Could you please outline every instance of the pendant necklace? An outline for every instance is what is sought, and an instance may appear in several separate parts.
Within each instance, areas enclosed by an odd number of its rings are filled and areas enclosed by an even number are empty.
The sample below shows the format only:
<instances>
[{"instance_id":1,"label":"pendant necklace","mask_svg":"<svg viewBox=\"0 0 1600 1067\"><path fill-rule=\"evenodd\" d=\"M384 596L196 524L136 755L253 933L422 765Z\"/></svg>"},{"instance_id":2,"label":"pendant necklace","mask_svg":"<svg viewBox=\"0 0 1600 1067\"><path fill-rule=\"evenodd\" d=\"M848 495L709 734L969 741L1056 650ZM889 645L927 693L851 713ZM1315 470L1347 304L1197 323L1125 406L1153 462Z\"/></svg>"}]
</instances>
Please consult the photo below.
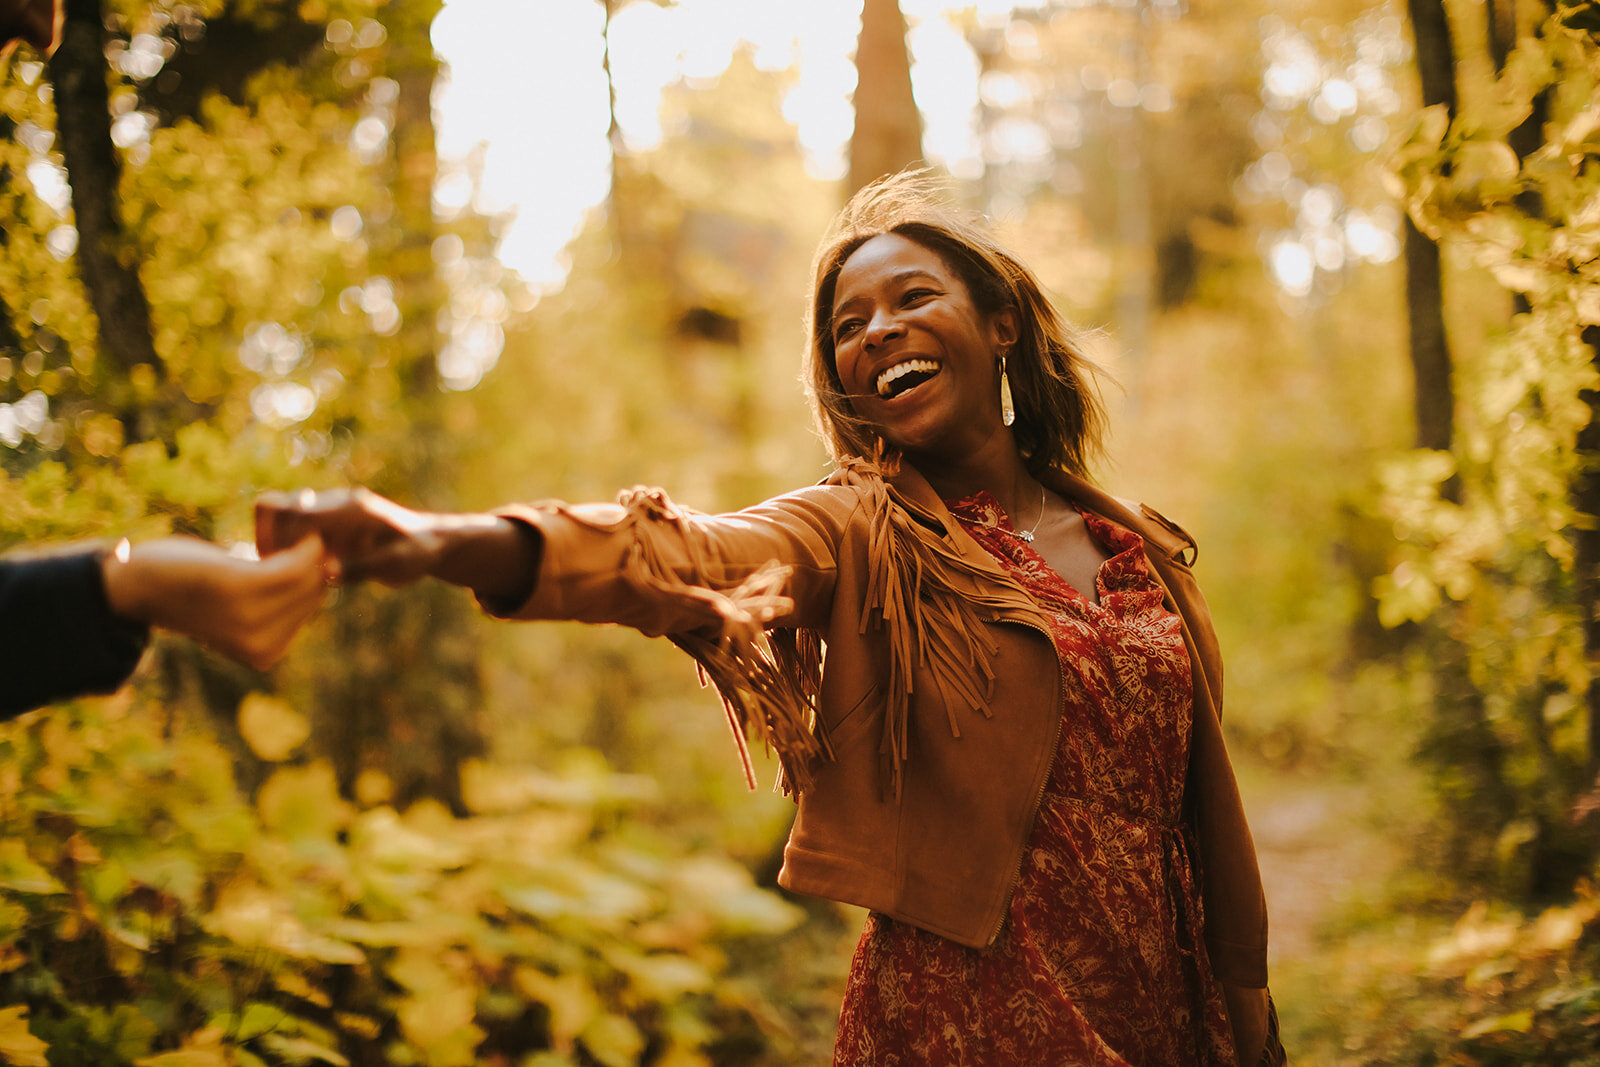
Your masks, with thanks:
<instances>
[{"instance_id":1,"label":"pendant necklace","mask_svg":"<svg viewBox=\"0 0 1600 1067\"><path fill-rule=\"evenodd\" d=\"M1041 503L1038 517L1032 527L1025 531L1010 531L1023 542L1031 544L1035 538L1035 532L1042 521L1046 508L1045 487L1041 484Z\"/></svg>"}]
</instances>

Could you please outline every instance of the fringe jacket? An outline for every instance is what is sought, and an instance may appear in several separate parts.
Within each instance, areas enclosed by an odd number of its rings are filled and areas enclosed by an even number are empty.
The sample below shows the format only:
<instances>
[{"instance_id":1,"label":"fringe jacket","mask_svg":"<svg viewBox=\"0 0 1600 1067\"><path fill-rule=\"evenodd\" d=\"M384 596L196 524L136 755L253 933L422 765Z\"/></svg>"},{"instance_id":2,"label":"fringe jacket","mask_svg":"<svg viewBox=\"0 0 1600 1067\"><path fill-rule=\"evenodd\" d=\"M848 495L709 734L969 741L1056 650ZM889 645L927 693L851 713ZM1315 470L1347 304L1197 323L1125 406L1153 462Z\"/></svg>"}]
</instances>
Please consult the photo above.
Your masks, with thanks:
<instances>
[{"instance_id":1,"label":"fringe jacket","mask_svg":"<svg viewBox=\"0 0 1600 1067\"><path fill-rule=\"evenodd\" d=\"M484 606L504 616L622 624L671 639L693 656L721 694L752 786L747 735L775 748L799 807L778 882L794 891L859 905L975 948L990 944L1001 928L1056 746L1060 670L1038 606L953 518L924 478L907 465L895 472L850 459L823 482L735 513L711 516L677 507L660 490L634 489L614 504L573 505L551 502L508 508L500 513L538 532L543 553L535 587L525 604ZM1266 911L1255 853L1220 728L1222 667L1211 619L1190 571L1195 546L1188 535L1153 511L1117 501L1083 480L1058 471L1043 480L1052 491L1139 534L1183 630L1193 669L1194 711L1184 808L1203 897L1205 940L1213 971L1230 991L1230 1011L1266 1012Z\"/></svg>"}]
</instances>

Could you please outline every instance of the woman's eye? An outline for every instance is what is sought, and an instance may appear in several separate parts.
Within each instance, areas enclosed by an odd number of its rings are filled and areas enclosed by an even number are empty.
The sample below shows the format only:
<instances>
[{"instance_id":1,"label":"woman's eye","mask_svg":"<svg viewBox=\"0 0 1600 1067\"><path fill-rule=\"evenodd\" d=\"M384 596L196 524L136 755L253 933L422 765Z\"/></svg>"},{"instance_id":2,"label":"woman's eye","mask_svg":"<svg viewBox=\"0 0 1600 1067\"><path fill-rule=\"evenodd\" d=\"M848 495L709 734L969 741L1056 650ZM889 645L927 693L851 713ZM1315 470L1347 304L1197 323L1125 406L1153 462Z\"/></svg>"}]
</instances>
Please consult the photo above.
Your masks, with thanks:
<instances>
[{"instance_id":1,"label":"woman's eye","mask_svg":"<svg viewBox=\"0 0 1600 1067\"><path fill-rule=\"evenodd\" d=\"M902 303L906 305L917 303L936 294L931 290L923 289L914 289L906 292L902 298Z\"/></svg>"},{"instance_id":2,"label":"woman's eye","mask_svg":"<svg viewBox=\"0 0 1600 1067\"><path fill-rule=\"evenodd\" d=\"M836 340L842 339L859 329L860 324L858 320L848 320L835 326L835 336Z\"/></svg>"}]
</instances>

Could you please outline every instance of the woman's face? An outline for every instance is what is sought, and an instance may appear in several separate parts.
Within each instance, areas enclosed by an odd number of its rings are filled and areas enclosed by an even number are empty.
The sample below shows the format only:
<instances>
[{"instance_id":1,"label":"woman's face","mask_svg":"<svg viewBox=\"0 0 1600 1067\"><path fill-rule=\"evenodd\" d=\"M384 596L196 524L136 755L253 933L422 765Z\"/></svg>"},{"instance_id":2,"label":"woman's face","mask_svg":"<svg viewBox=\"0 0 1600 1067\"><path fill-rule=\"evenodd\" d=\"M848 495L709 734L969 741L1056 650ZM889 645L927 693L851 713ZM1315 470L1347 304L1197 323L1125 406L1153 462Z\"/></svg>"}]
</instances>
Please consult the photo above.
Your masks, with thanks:
<instances>
[{"instance_id":1,"label":"woman's face","mask_svg":"<svg viewBox=\"0 0 1600 1067\"><path fill-rule=\"evenodd\" d=\"M1001 420L998 385L998 352L1015 341L1015 315L1008 309L986 316L980 313L961 278L937 253L899 234L884 234L868 240L849 256L837 276L831 324L837 372L855 413L879 427L887 443L912 459L963 460L996 433L1008 433Z\"/></svg>"}]
</instances>

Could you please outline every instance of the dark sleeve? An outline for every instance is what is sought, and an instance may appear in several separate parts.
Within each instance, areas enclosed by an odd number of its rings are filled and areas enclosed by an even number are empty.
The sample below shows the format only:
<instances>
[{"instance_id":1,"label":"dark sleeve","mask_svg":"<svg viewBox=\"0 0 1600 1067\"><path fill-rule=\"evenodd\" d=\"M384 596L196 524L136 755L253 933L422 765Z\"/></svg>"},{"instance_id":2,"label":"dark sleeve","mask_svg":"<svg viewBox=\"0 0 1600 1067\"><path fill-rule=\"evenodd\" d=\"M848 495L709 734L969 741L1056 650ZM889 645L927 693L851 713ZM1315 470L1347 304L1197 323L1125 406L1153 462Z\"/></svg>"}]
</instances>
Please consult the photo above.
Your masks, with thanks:
<instances>
[{"instance_id":1,"label":"dark sleeve","mask_svg":"<svg viewBox=\"0 0 1600 1067\"><path fill-rule=\"evenodd\" d=\"M0 718L9 718L37 706L87 694L112 692L126 680L140 659L148 637L148 627L115 617L107 603L100 564L102 551L82 550L22 560L0 559Z\"/></svg>"}]
</instances>

